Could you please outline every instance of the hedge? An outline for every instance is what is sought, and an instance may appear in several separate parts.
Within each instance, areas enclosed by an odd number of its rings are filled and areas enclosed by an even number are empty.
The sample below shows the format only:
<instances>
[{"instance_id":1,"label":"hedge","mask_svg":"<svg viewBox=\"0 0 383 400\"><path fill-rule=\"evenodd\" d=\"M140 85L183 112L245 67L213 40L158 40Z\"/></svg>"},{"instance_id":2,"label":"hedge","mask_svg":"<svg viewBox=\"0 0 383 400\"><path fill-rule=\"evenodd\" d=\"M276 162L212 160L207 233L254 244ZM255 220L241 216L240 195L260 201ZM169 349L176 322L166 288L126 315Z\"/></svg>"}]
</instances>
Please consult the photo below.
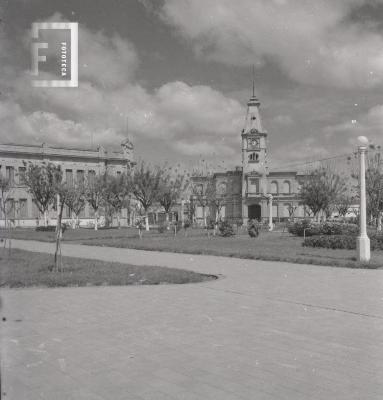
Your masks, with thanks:
<instances>
[{"instance_id":1,"label":"hedge","mask_svg":"<svg viewBox=\"0 0 383 400\"><path fill-rule=\"evenodd\" d=\"M344 235L315 235L305 239L302 245L308 247L328 248L335 249L356 249L356 236ZM383 250L383 234L374 234L370 236L371 250Z\"/></svg>"},{"instance_id":2,"label":"hedge","mask_svg":"<svg viewBox=\"0 0 383 400\"><path fill-rule=\"evenodd\" d=\"M288 226L288 231L294 235L303 237L303 236L330 235L347 235L356 236L358 233L358 225L354 224L334 222L326 222L321 224L317 223L314 223L310 220L305 219L305 220L298 221Z\"/></svg>"}]
</instances>

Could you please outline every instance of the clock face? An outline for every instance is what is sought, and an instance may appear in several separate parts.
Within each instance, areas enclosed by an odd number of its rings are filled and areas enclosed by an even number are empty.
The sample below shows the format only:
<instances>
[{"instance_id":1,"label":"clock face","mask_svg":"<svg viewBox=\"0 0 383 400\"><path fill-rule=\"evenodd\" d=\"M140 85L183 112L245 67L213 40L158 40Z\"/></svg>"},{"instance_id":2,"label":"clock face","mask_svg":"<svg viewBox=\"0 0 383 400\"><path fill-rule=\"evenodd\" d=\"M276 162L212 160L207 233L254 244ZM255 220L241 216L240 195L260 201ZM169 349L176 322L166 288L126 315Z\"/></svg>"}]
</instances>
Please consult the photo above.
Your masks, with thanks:
<instances>
[{"instance_id":1,"label":"clock face","mask_svg":"<svg viewBox=\"0 0 383 400\"><path fill-rule=\"evenodd\" d=\"M250 140L249 138L248 144L253 147L259 147L259 143L260 143L258 138L251 138Z\"/></svg>"}]
</instances>

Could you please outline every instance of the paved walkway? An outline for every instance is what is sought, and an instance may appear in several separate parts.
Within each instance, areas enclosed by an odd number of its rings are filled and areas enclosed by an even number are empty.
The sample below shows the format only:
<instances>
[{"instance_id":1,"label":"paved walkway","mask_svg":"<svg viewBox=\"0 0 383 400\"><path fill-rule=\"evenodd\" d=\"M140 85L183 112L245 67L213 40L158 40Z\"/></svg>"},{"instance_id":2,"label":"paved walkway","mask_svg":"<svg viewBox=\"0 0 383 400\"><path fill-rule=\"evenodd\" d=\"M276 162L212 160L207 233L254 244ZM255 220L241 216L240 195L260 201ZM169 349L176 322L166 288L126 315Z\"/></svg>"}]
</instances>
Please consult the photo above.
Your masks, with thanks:
<instances>
[{"instance_id":1,"label":"paved walkway","mask_svg":"<svg viewBox=\"0 0 383 400\"><path fill-rule=\"evenodd\" d=\"M64 244L63 253L67 255L124 262L139 265L163 265L222 275L222 279L198 284L121 287L3 290L2 327L2 381L5 400L71 400L94 399L116 400L275 399L379 399L383 399L383 270L356 270L284 263L243 260L210 256L199 256ZM14 241L13 246L34 251L53 252L53 244L27 241Z\"/></svg>"}]
</instances>

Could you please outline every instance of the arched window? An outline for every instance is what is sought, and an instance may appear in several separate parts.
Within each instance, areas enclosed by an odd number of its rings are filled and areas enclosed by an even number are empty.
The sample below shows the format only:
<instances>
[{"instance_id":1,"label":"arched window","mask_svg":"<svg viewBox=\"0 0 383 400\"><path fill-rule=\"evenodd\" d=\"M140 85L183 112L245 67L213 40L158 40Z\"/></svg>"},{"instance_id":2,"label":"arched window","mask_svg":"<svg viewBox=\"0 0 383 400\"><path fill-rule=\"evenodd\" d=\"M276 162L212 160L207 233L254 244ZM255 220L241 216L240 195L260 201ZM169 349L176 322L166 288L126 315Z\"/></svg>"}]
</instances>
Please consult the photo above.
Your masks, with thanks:
<instances>
[{"instance_id":1,"label":"arched window","mask_svg":"<svg viewBox=\"0 0 383 400\"><path fill-rule=\"evenodd\" d=\"M259 161L259 154L255 152L253 152L249 154L248 159L250 161L254 162Z\"/></svg>"},{"instance_id":2,"label":"arched window","mask_svg":"<svg viewBox=\"0 0 383 400\"><path fill-rule=\"evenodd\" d=\"M284 180L283 187L283 193L288 194L290 194L290 191L291 187L290 182L286 180L285 182Z\"/></svg>"},{"instance_id":3,"label":"arched window","mask_svg":"<svg viewBox=\"0 0 383 400\"><path fill-rule=\"evenodd\" d=\"M273 194L277 194L278 192L278 182L274 181L272 181L270 185L270 192Z\"/></svg>"}]
</instances>

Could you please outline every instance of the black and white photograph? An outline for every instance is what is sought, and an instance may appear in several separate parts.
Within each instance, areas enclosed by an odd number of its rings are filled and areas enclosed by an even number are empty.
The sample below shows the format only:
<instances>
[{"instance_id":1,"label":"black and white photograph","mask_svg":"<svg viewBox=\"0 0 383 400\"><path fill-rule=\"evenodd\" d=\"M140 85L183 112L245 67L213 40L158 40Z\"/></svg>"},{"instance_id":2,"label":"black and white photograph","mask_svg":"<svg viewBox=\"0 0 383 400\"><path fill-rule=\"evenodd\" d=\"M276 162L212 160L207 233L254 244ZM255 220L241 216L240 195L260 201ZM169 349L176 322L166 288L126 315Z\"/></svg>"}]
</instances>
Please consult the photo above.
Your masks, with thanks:
<instances>
[{"instance_id":1,"label":"black and white photograph","mask_svg":"<svg viewBox=\"0 0 383 400\"><path fill-rule=\"evenodd\" d=\"M0 400L382 400L383 392L383 0L0 0Z\"/></svg>"}]
</instances>

